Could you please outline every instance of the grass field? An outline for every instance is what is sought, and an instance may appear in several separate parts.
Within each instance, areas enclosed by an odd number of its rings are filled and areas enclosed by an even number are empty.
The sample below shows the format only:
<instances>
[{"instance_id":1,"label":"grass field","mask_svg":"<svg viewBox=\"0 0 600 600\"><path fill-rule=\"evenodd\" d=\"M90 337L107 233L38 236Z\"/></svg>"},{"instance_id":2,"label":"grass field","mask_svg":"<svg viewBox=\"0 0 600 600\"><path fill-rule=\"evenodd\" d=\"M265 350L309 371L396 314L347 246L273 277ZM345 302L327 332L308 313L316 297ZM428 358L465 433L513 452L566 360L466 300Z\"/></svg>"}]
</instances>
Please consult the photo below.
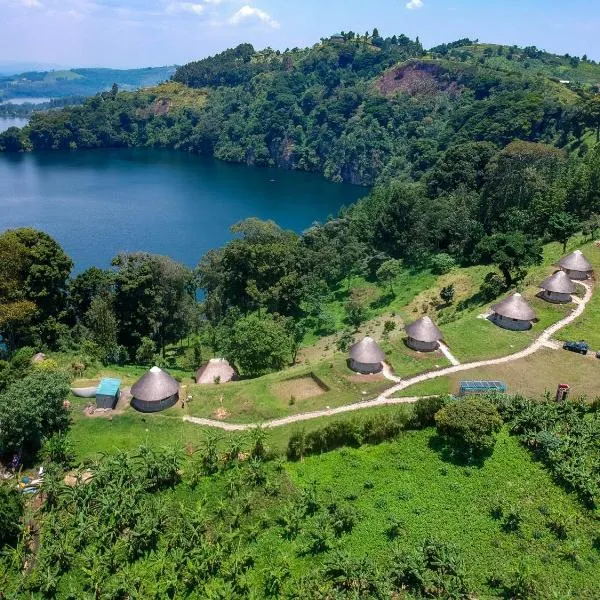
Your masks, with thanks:
<instances>
[{"instance_id":1,"label":"grass field","mask_svg":"<svg viewBox=\"0 0 600 600\"><path fill-rule=\"evenodd\" d=\"M577 501L555 485L547 472L532 460L516 439L502 432L493 454L481 468L465 467L444 460L433 429L403 434L397 441L376 446L341 450L309 458L302 463L288 464L286 468L296 486L305 486L316 480L319 495L325 499L333 495L349 499L360 515L360 521L351 534L343 538L343 546L346 551L384 560L392 546L385 533L392 519L400 523L402 532L397 543L413 548L429 535L460 546L469 567L472 584L479 598L497 597L488 586L488 577L515 572L523 560L557 597L597 598L600 588L598 569L600 556L593 548L593 538L599 523L578 505ZM501 521L493 518L492 511L499 504L517 512L524 518L520 530L510 533L503 530ZM563 515L572 524L568 538L560 542L548 530L548 515ZM281 548L281 543L274 532L266 534L260 546Z\"/></svg>"},{"instance_id":2,"label":"grass field","mask_svg":"<svg viewBox=\"0 0 600 600\"><path fill-rule=\"evenodd\" d=\"M591 399L600 397L600 361L592 355L584 356L562 350L542 349L536 353L520 360L503 364L478 368L441 377L411 386L398 393L398 397L403 396L453 394L458 392L459 382L463 380L500 380L507 383L509 393L519 393L532 397L539 397L547 391L554 395L559 382L571 384L571 395L576 397L584 395Z\"/></svg>"}]
</instances>

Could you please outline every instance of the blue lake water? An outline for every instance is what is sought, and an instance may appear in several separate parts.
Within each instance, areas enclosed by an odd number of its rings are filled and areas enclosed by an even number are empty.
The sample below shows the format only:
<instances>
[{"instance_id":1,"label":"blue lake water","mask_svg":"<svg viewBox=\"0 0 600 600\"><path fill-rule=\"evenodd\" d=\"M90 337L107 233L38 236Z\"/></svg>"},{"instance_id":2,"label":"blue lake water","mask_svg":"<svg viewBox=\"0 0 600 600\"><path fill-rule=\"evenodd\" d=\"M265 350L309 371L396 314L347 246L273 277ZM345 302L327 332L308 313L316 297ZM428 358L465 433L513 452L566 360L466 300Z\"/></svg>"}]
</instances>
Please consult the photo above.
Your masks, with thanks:
<instances>
[{"instance_id":1,"label":"blue lake water","mask_svg":"<svg viewBox=\"0 0 600 600\"><path fill-rule=\"evenodd\" d=\"M264 219L272 219L282 226L300 232L315 222L336 214L341 206L348 205L367 194L367 189L345 184L333 184L314 174L228 164L213 159L164 150L128 149L0 155L0 232L11 227L30 226L47 232L59 242L75 262L77 272L93 265L106 267L118 252L143 250L168 255L190 266L195 266L203 254L231 239L230 226L243 218L254 216Z\"/></svg>"}]
</instances>

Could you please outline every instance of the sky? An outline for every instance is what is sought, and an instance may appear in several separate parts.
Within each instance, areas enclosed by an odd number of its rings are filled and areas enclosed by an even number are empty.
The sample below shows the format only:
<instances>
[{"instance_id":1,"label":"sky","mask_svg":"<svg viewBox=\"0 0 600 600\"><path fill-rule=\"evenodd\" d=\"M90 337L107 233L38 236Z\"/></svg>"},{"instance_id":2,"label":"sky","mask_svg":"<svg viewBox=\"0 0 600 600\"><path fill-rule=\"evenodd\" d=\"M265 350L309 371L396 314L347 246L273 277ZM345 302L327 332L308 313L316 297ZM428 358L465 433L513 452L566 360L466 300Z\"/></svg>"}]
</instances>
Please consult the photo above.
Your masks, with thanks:
<instances>
[{"instance_id":1,"label":"sky","mask_svg":"<svg viewBox=\"0 0 600 600\"><path fill-rule=\"evenodd\" d=\"M413 38L418 36L426 47L466 37L488 42L534 46L561 54L584 55L600 61L600 0L188 0L0 0L0 64L29 62L66 67L100 66L118 68L180 64L210 55L243 42L250 42L258 48L269 46L276 49L309 46L330 35L343 30L363 33L377 27L383 36L403 33Z\"/></svg>"}]
</instances>

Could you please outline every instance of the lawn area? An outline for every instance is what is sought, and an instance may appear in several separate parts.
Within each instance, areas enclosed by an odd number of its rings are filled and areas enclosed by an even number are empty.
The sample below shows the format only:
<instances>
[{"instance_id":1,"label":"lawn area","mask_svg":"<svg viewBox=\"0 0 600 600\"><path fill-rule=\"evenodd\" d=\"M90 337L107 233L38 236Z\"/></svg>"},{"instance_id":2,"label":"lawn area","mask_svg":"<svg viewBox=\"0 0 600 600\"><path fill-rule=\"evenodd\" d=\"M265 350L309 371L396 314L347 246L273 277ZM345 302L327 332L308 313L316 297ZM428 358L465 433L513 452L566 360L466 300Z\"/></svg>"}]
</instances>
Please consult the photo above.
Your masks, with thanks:
<instances>
[{"instance_id":1,"label":"lawn area","mask_svg":"<svg viewBox=\"0 0 600 600\"><path fill-rule=\"evenodd\" d=\"M500 380L507 383L509 393L520 393L526 396L539 397L547 391L554 394L559 383L567 383L571 385L571 395L575 397L584 395L592 399L600 396L600 361L592 355L585 356L562 350L542 349L534 354L514 362L478 368L441 377L412 386L398 393L398 396L431 395L457 393L460 380Z\"/></svg>"},{"instance_id":2,"label":"lawn area","mask_svg":"<svg viewBox=\"0 0 600 600\"><path fill-rule=\"evenodd\" d=\"M178 416L174 416L173 410L158 414L142 414L130 408L123 413L110 416L88 417L83 414L84 400L72 401L72 412L73 420L69 436L74 445L77 462L84 462L98 458L102 454L110 454L118 450L136 451L142 443L155 447L176 447L182 450L198 447L208 435L216 437L223 446L234 437L248 437L248 432L226 432L185 422ZM308 432L333 422L352 419L360 421L379 415L394 413L399 411L410 412L413 408L407 404L402 406L384 406L364 410L354 413L314 419L301 423L267 430L267 444L276 454L285 454L289 438L293 432L302 429Z\"/></svg>"},{"instance_id":3,"label":"lawn area","mask_svg":"<svg viewBox=\"0 0 600 600\"><path fill-rule=\"evenodd\" d=\"M251 380L245 380L215 385L190 385L187 392L194 397L187 407L189 414L200 417L213 418L217 417L227 422L257 422L327 407L334 407L374 397L392 384L380 375L370 376L357 376L347 367L345 355L339 354L332 360L309 366L297 367Z\"/></svg>"},{"instance_id":4,"label":"lawn area","mask_svg":"<svg viewBox=\"0 0 600 600\"><path fill-rule=\"evenodd\" d=\"M515 573L522 560L556 597L590 599L599 597L598 551L593 548L593 539L598 527L597 521L583 510L576 500L554 484L550 476L519 444L518 440L502 432L493 454L481 468L465 467L446 461L438 450L435 432L430 430L404 433L397 441L358 449L344 449L309 458L302 463L287 464L286 468L296 486L306 486L315 480L319 497L325 500L332 496L347 498L361 517L353 532L343 538L344 551L383 561L389 555L392 545L385 532L392 519L400 524L400 535L396 543L405 548L414 547L430 536L458 545L464 556L473 588L479 598L499 597L500 593L489 588L489 576ZM492 512L499 505L516 512L523 518L521 527L515 532L504 531L501 520L493 519ZM558 540L548 529L549 515L565 517L571 525L567 540ZM267 531L259 542L261 547L280 548L282 543L275 532Z\"/></svg>"}]
</instances>

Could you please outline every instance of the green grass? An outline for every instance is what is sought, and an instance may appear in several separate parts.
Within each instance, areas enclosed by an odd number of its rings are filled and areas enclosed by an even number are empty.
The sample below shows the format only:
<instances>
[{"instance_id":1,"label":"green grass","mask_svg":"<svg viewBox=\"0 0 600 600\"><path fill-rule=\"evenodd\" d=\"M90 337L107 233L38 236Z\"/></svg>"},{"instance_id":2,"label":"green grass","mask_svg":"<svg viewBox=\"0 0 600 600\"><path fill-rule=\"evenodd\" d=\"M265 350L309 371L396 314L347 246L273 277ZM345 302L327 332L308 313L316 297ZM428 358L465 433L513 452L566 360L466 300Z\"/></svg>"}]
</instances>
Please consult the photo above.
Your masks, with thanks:
<instances>
[{"instance_id":1,"label":"green grass","mask_svg":"<svg viewBox=\"0 0 600 600\"><path fill-rule=\"evenodd\" d=\"M397 543L411 549L429 535L458 545L466 559L476 596L481 598L498 597L488 586L487 578L493 574L510 575L524 560L542 582L560 596L570 590L575 598L597 598L599 586L598 574L599 554L593 547L593 536L598 527L597 521L583 510L575 499L556 486L547 472L538 464L533 462L525 449L503 430L493 454L481 468L459 466L447 461L437 449L437 441L433 429L403 434L397 441L376 446L342 450L306 459L303 463L288 464L287 469L294 483L302 487L316 480L320 497L326 498L332 495L356 499L351 502L361 515L360 523L342 542L345 551L382 560L389 555L391 544L384 534L391 518L402 521L404 531ZM491 511L497 503L516 509L523 517L521 532L505 533L499 521L492 518ZM549 532L544 511L565 516L572 524L568 539L560 542ZM565 556L574 546L577 550L577 566ZM275 549L282 544L276 538L266 536Z\"/></svg>"},{"instance_id":2,"label":"green grass","mask_svg":"<svg viewBox=\"0 0 600 600\"><path fill-rule=\"evenodd\" d=\"M417 384L399 392L397 396L408 396L457 394L461 380L501 380L507 384L509 393L520 393L529 397L540 397L547 391L554 394L559 383L568 383L571 387L571 396L585 396L592 399L600 396L600 361L591 355L587 357L563 350L542 349L534 354L516 361L498 365L482 367L437 378Z\"/></svg>"},{"instance_id":3,"label":"green grass","mask_svg":"<svg viewBox=\"0 0 600 600\"><path fill-rule=\"evenodd\" d=\"M189 415L215 418L215 411L222 409L227 410L227 416L222 420L236 422L256 422L329 407L334 407L374 397L389 386L390 382L379 377L363 377L358 381L354 380L354 374L348 369L344 356L338 355L334 360L322 362L311 366L297 367L251 380L245 380L215 385L190 385L187 390L194 398L188 405ZM277 393L278 383L312 375L313 374L329 389L322 394L302 399L298 398L292 403L291 398Z\"/></svg>"}]
</instances>

